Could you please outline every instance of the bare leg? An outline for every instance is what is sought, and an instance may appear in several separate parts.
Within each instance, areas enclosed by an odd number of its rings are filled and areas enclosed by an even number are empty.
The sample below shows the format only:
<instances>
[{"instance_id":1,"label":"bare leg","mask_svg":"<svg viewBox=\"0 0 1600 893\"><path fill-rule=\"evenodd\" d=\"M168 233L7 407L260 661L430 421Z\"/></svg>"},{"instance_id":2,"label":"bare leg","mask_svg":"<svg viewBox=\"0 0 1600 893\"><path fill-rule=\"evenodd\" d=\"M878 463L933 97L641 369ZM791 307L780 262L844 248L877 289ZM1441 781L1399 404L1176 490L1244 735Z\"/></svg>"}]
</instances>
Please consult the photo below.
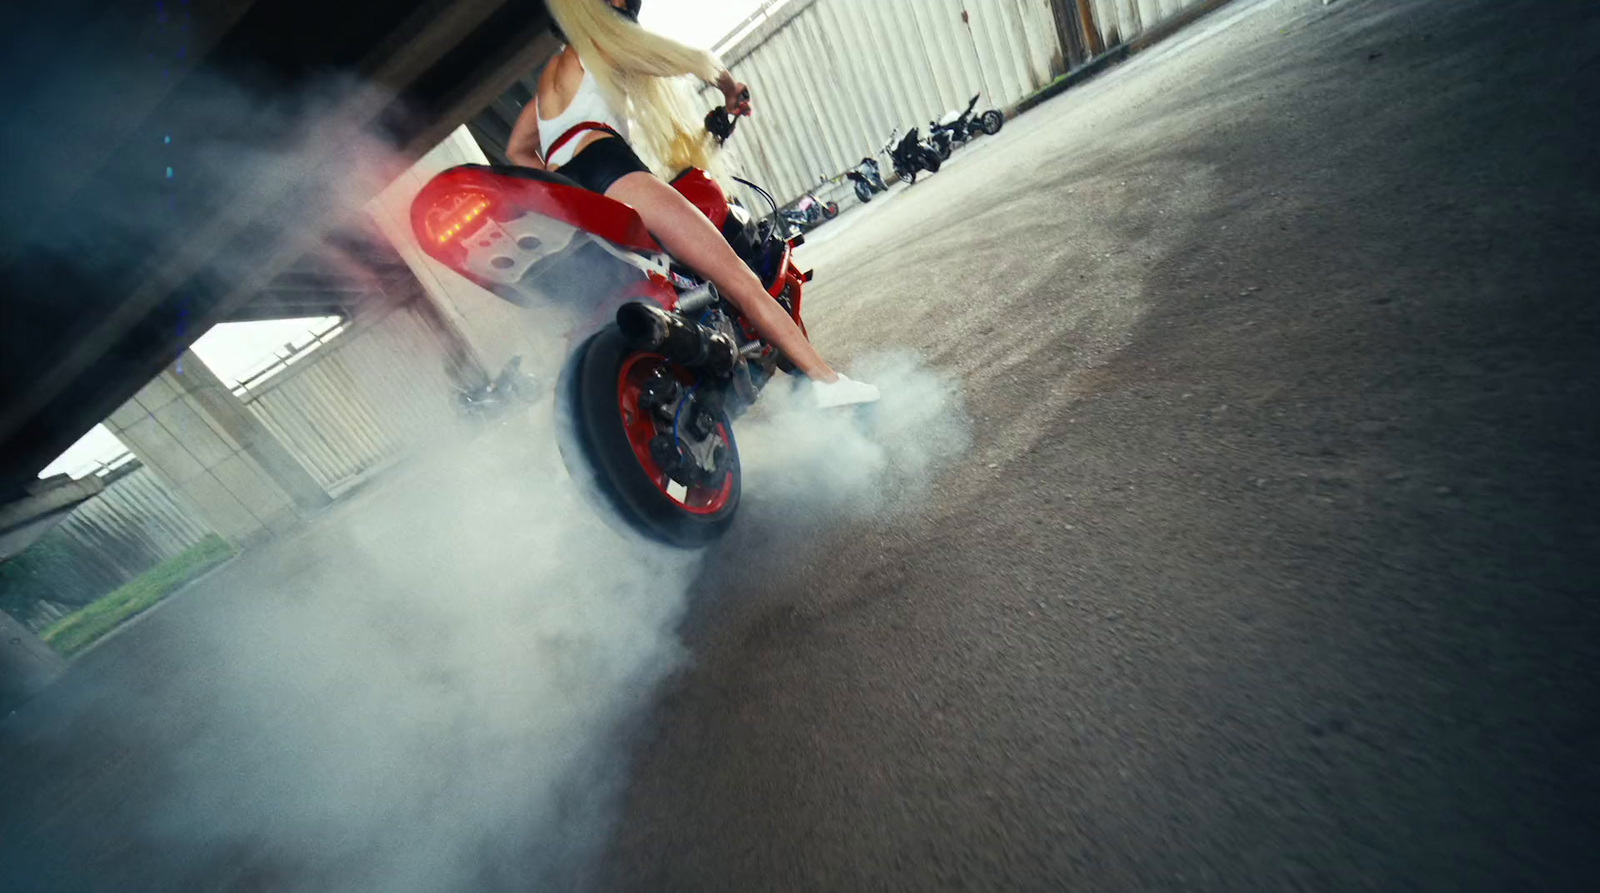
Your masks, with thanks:
<instances>
[{"instance_id":1,"label":"bare leg","mask_svg":"<svg viewBox=\"0 0 1600 893\"><path fill-rule=\"evenodd\" d=\"M834 382L840 377L823 359L783 308L767 293L757 278L700 210L662 180L649 173L636 172L619 179L605 194L634 208L660 243L676 258L710 280L739 309L759 333L809 377L822 382Z\"/></svg>"}]
</instances>

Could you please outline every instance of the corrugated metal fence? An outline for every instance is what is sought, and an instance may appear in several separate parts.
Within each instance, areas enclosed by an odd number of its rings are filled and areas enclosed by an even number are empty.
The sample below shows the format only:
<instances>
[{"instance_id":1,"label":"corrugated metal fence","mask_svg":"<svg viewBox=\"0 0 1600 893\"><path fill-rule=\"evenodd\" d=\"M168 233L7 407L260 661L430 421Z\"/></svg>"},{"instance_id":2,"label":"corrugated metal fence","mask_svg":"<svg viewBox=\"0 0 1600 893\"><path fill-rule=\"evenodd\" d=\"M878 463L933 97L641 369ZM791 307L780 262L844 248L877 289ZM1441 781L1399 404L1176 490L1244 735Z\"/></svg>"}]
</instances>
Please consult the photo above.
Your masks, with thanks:
<instances>
[{"instance_id":1,"label":"corrugated metal fence","mask_svg":"<svg viewBox=\"0 0 1600 893\"><path fill-rule=\"evenodd\" d=\"M335 495L406 448L451 423L454 390L447 370L446 351L433 329L415 307L403 307L349 326L312 353L303 354L238 396L296 456L329 493ZM15 561L27 561L26 596L17 618L36 630L125 584L147 570L199 543L214 531L154 471L129 458L102 474L106 489L78 507Z\"/></svg>"},{"instance_id":2,"label":"corrugated metal fence","mask_svg":"<svg viewBox=\"0 0 1600 893\"><path fill-rule=\"evenodd\" d=\"M81 504L22 555L11 559L27 572L8 576L8 585L22 588L23 603L10 605L20 621L37 631L63 616L125 584L156 565L178 555L213 533L210 527L186 506L182 499L150 469L129 458L103 474L107 486L98 494Z\"/></svg>"},{"instance_id":3,"label":"corrugated metal fence","mask_svg":"<svg viewBox=\"0 0 1600 893\"><path fill-rule=\"evenodd\" d=\"M728 145L729 168L771 189L780 202L788 203L881 150L892 130L921 127L980 94L980 108L1010 108L1092 54L1137 36L1149 28L1207 0L787 0L758 13L744 35L718 51L739 78L750 84L759 109Z\"/></svg>"},{"instance_id":4,"label":"corrugated metal fence","mask_svg":"<svg viewBox=\"0 0 1600 893\"><path fill-rule=\"evenodd\" d=\"M57 528L84 547L86 563L99 565L119 585L160 562L177 555L213 533L152 470L134 462L107 476L107 486L102 492L78 507Z\"/></svg>"},{"instance_id":5,"label":"corrugated metal fence","mask_svg":"<svg viewBox=\"0 0 1600 893\"><path fill-rule=\"evenodd\" d=\"M455 390L449 374L445 350L430 324L413 307L402 307L374 320L357 322L313 354L252 387L237 392L250 410L289 448L324 489L334 496L411 444L446 426L453 417L452 401Z\"/></svg>"},{"instance_id":6,"label":"corrugated metal fence","mask_svg":"<svg viewBox=\"0 0 1600 893\"><path fill-rule=\"evenodd\" d=\"M1092 0L1091 7L1095 26L1104 45L1109 47L1137 37L1150 28L1176 15L1190 7L1199 5L1200 0Z\"/></svg>"}]
</instances>

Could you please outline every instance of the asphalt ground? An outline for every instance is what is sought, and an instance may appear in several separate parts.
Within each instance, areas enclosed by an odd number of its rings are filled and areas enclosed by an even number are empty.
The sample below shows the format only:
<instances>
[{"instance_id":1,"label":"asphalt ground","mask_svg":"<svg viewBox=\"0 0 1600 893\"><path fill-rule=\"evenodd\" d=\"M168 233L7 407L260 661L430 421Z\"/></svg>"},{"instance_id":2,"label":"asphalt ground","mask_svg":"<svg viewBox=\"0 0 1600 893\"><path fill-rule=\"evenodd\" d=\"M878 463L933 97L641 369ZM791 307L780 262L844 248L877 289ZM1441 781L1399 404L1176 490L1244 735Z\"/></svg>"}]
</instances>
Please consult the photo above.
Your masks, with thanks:
<instances>
[{"instance_id":1,"label":"asphalt ground","mask_svg":"<svg viewBox=\"0 0 1600 893\"><path fill-rule=\"evenodd\" d=\"M558 793L553 822L591 823L619 791L621 810L591 886L606 890L1577 890L1594 886L1600 777L1596 352L1600 214L1600 15L1582 4L1477 0L1242 0L960 151L943 172L823 226L801 255L819 274L806 298L809 329L828 355L847 361L899 350L961 385L973 443L921 496L894 512L796 524L790 505L754 489L732 534L705 557L682 628L689 663L618 710L634 718L628 775ZM565 890L532 856L523 805L540 799L542 712L609 729L611 712L583 713L585 684L629 663L635 643L674 650L604 598L677 573L676 563L612 573L563 516L531 526L512 481L524 457L362 494L298 537L249 554L78 661L65 681L0 727L0 890ZM600 580L567 614L532 615L559 587L574 571ZM478 881L444 886L425 873L478 847ZM678 624L671 601L632 604L650 629Z\"/></svg>"},{"instance_id":2,"label":"asphalt ground","mask_svg":"<svg viewBox=\"0 0 1600 893\"><path fill-rule=\"evenodd\" d=\"M1596 812L1600 789L1596 355L1600 266L1600 16L1584 3L1272 0L1238 3L959 152L944 171L819 229L801 255L819 274L808 296L809 330L830 356L908 347L963 380L975 445L922 512L804 539L780 536L782 506L758 506L709 563L690 643L696 660L667 693L654 735L636 749L633 781L605 887L618 890L1590 890L1600 872Z\"/></svg>"}]
</instances>

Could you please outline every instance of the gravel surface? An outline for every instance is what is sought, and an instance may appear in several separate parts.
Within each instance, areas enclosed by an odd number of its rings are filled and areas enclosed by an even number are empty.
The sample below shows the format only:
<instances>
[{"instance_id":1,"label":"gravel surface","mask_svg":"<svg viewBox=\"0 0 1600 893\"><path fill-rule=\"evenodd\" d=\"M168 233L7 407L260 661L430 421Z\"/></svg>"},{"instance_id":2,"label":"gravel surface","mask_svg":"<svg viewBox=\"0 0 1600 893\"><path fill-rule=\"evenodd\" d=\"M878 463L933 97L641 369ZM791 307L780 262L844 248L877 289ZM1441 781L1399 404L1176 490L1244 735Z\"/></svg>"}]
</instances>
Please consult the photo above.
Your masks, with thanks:
<instances>
[{"instance_id":1,"label":"gravel surface","mask_svg":"<svg viewBox=\"0 0 1600 893\"><path fill-rule=\"evenodd\" d=\"M346 501L302 534L253 551L77 662L67 679L0 727L0 892L565 890L588 846L604 846L609 791L626 791L595 888L616 891L1587 890L1600 874L1600 691L1597 336L1600 332L1600 15L1594 4L1499 0L1240 0L959 152L942 172L824 225L800 254L819 274L807 297L809 329L827 354L847 361L899 349L962 386L972 447L897 512L795 521L796 506L751 483L740 523L706 558L684 628L690 661L669 679L623 776L603 748L566 752L641 707L677 656L681 555L632 569L578 530L578 507L544 507L512 485L545 475L513 449L498 471L478 448L448 477L417 469Z\"/></svg>"},{"instance_id":2,"label":"gravel surface","mask_svg":"<svg viewBox=\"0 0 1600 893\"><path fill-rule=\"evenodd\" d=\"M655 735L642 744L607 886L621 890L1590 890L1597 872L1598 716L1597 329L1600 18L1587 3L1267 0L1232 4L1186 32L965 148L943 172L821 228L801 254L819 273L807 309L813 335L834 356L908 346L963 380L976 443L922 512L803 541L779 536L778 507L755 506L704 577L692 666L668 693Z\"/></svg>"}]
</instances>

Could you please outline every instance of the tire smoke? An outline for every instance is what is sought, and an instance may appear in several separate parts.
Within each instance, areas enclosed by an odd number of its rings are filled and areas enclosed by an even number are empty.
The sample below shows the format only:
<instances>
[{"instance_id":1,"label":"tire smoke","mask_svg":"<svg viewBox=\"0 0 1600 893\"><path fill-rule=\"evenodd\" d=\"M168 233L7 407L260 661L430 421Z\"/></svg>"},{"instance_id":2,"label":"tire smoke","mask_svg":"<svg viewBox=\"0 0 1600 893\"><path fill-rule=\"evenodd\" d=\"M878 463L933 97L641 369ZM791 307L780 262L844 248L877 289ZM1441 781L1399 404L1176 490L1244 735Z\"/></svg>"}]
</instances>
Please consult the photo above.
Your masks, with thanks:
<instances>
[{"instance_id":1,"label":"tire smoke","mask_svg":"<svg viewBox=\"0 0 1600 893\"><path fill-rule=\"evenodd\" d=\"M641 541L602 519L568 477L556 451L549 401L483 435L415 461L322 521L285 554L277 591L242 599L203 631L219 662L204 688L216 714L204 738L186 743L170 803L154 825L163 843L281 879L275 890L403 893L471 889L584 889L612 830L626 781L628 736L646 722L658 686L687 658L676 631L688 608L702 556ZM965 450L971 436L955 383L904 354L858 362L856 371L884 388L883 403L866 409L818 412L804 389L776 381L753 413L739 422L747 498L784 509L753 522L798 525L797 533L907 511L926 497L936 470Z\"/></svg>"},{"instance_id":2,"label":"tire smoke","mask_svg":"<svg viewBox=\"0 0 1600 893\"><path fill-rule=\"evenodd\" d=\"M49 890L267 889L289 893L408 893L583 889L611 829L626 782L626 742L647 716L659 684L687 657L678 635L703 557L640 541L602 519L564 470L549 399L484 431L454 437L388 471L296 532L247 553L96 656L123 675L92 676L79 703L61 706L40 734L70 736L78 726L112 730L122 762L139 777L107 784L113 816L74 816L110 857L82 860L66 836L25 856ZM7 122L9 183L20 197L0 219L9 255L26 259L4 282L25 321L64 291L117 299L121 282L197 277L208 289L183 307L86 307L86 315L173 313L172 326L220 320L301 252L382 292L361 257L318 235L341 228L370 237L367 203L411 161L374 131L393 97L341 79L294 95L272 95L200 71L186 76L183 112L101 172L100 145L63 149L68 135L102 131L96 97L106 72L86 60L72 80L59 80ZM866 411L821 415L780 379L740 425L749 500L795 508L783 521L811 529L900 510L922 498L937 467L966 449L967 427L954 384L908 357L876 357L856 370L885 389L884 403ZM43 336L21 324L0 339L13 347ZM47 227L27 215L60 205ZM550 317L545 333L564 331L569 321Z\"/></svg>"},{"instance_id":3,"label":"tire smoke","mask_svg":"<svg viewBox=\"0 0 1600 893\"><path fill-rule=\"evenodd\" d=\"M773 383L738 432L744 464L747 500L782 505L781 516L814 527L910 510L927 499L938 471L967 451L971 441L971 424L955 379L928 366L915 355L901 352L869 355L855 362L851 375L879 386L884 397L877 405L829 410L816 410L806 386L786 387L782 379Z\"/></svg>"},{"instance_id":4,"label":"tire smoke","mask_svg":"<svg viewBox=\"0 0 1600 893\"><path fill-rule=\"evenodd\" d=\"M273 549L277 566L252 566L242 579L260 580L264 591L239 597L197 632L218 658L213 675L197 686L214 711L203 737L182 744L167 805L152 824L161 846L207 854L206 862L280 878L274 889L298 891L419 891L574 888L603 840L623 779L622 735L645 711L655 686L683 657L675 632L699 558L620 534L585 505L561 468L546 407L416 461L322 519L288 548Z\"/></svg>"}]
</instances>

